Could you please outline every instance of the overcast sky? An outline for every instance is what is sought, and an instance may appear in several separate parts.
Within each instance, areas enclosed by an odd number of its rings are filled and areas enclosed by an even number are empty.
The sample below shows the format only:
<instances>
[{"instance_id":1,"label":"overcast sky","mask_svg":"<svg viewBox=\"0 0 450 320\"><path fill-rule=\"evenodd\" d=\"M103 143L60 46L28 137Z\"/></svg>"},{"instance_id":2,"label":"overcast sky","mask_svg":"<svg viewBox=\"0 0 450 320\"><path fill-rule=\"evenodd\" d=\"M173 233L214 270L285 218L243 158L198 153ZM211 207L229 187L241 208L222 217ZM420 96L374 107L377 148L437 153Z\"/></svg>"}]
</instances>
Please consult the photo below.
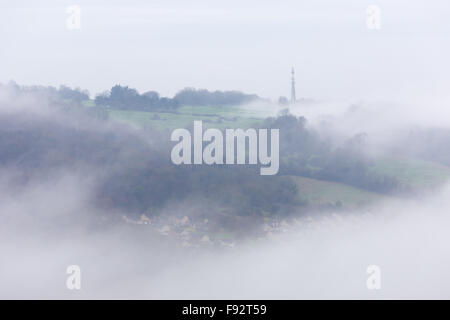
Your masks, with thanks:
<instances>
[{"instance_id":1,"label":"overcast sky","mask_svg":"<svg viewBox=\"0 0 450 320\"><path fill-rule=\"evenodd\" d=\"M4 83L13 80L21 84L67 85L84 87L93 94L106 90L117 83L134 87L140 91L155 90L170 96L186 86L222 90L235 89L271 98L290 94L290 67L294 66L297 73L297 96L321 99L386 99L418 95L427 96L445 96L450 86L450 2L446 0L381 0L239 1L129 1L0 1L0 82ZM366 8L373 3L381 8L381 30L371 30L366 27ZM68 5L78 5L81 9L81 29L69 30L66 26Z\"/></svg>"}]
</instances>

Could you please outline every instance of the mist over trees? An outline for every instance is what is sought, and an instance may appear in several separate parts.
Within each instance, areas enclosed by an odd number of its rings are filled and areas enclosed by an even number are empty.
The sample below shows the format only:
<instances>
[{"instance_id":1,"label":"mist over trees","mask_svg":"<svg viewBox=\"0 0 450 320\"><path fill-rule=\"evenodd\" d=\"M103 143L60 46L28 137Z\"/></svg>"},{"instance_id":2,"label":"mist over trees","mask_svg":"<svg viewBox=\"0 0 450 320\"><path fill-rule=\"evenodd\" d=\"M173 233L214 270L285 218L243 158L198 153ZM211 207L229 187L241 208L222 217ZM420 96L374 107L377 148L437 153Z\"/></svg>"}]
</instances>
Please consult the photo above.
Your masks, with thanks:
<instances>
[{"instance_id":1,"label":"mist over trees","mask_svg":"<svg viewBox=\"0 0 450 320\"><path fill-rule=\"evenodd\" d=\"M61 85L58 91L58 93L61 97L61 98L70 100L74 101L78 103L81 103L82 101L89 100L89 92L85 90L82 90L78 88L74 89L72 89L69 87L62 85Z\"/></svg>"},{"instance_id":2,"label":"mist over trees","mask_svg":"<svg viewBox=\"0 0 450 320\"><path fill-rule=\"evenodd\" d=\"M131 110L168 110L185 103L197 103L199 96L206 105L212 103L210 92L201 90L185 89L173 99L161 98L157 92L151 90L140 95L136 90L118 85L113 87L108 95L96 96L96 107L85 107L82 102L90 98L87 92L62 86L58 88L38 86L22 87L15 84L8 84L8 91L17 96L29 94L48 97L56 118L51 119L43 116L19 115L0 115L0 165L4 168L18 168L25 182L36 174L40 175L60 169L89 168L89 171L102 173L94 199L98 205L113 209L126 210L132 213L154 215L168 203L201 197L200 203L212 203L233 215L242 216L286 213L290 207L307 205L299 200L302 193L289 176L299 176L337 182L380 193L389 193L402 190L397 179L372 172L373 159L365 152L367 135L362 134L356 135L340 145L334 145L307 126L307 119L293 115L286 109L276 117L267 118L260 126L267 129L280 129L280 170L278 175L271 177L261 177L256 166L174 166L168 157L172 145L169 132L148 128L137 134L111 122L100 121L108 118L107 108ZM418 131L414 149L408 152L426 158L444 154L446 158L438 160L448 163L448 155L436 149L448 141L448 132L436 132L426 134ZM218 101L226 101L223 95L218 95Z\"/></svg>"},{"instance_id":3,"label":"mist over trees","mask_svg":"<svg viewBox=\"0 0 450 320\"><path fill-rule=\"evenodd\" d=\"M67 103L74 103L79 104L85 101L90 99L88 91L77 88L73 89L67 86L62 85L58 88L51 86L42 86L38 85L28 86L22 86L12 81L7 84L0 84L0 89L2 89L10 94L12 98L22 95L30 94L36 97L44 98L53 103L58 103L62 104Z\"/></svg>"},{"instance_id":4,"label":"mist over trees","mask_svg":"<svg viewBox=\"0 0 450 320\"><path fill-rule=\"evenodd\" d=\"M260 176L259 171L256 167L242 166L202 166L194 168L190 166L176 166L170 160L171 145L169 132L164 132L148 129L144 132L136 132L125 126L102 122L91 117L86 108L74 105L68 108L56 106L52 115L29 114L25 112L10 114L0 114L0 168L9 172L16 172L15 185L10 184L11 188L20 188L36 181L43 181L62 172L77 172L86 177L95 177L96 184L91 198L96 206L115 212L125 212L129 215L138 217L144 213L149 216L157 216L166 205L196 198L205 208L204 215L209 214L225 220L229 217L260 215L264 213L276 214L297 203L297 187L288 177L275 176L268 178Z\"/></svg>"},{"instance_id":5,"label":"mist over trees","mask_svg":"<svg viewBox=\"0 0 450 320\"><path fill-rule=\"evenodd\" d=\"M403 131L400 136L392 141L391 149L404 154L408 156L430 161L434 161L450 167L450 129L444 128L422 128L414 127Z\"/></svg>"},{"instance_id":6,"label":"mist over trees","mask_svg":"<svg viewBox=\"0 0 450 320\"><path fill-rule=\"evenodd\" d=\"M360 152L359 137L350 140L346 146L336 149L323 140L313 131L305 127L306 120L286 113L266 120L265 127L280 129L280 173L274 176L260 176L258 166L238 166L234 165L204 166L174 165L168 156L173 143L169 140L170 132L150 129L138 132L131 131L125 126L102 122L92 117L87 108L74 105L68 108L55 107L53 117L23 114L0 114L0 165L4 170L21 172L17 177L18 185L36 180L41 180L61 171L82 172L86 177L96 176L96 186L92 198L95 204L112 212L126 212L137 217L144 213L148 216L158 216L168 204L196 199L204 207L197 212L214 221L229 222L237 217L270 216L287 213L294 207L298 208L307 205L298 197L303 193L289 176L296 175L347 183L382 192L387 190L385 184L375 185L367 174L370 163Z\"/></svg>"},{"instance_id":7,"label":"mist over trees","mask_svg":"<svg viewBox=\"0 0 450 320\"><path fill-rule=\"evenodd\" d=\"M370 174L371 160L364 152L365 135L358 135L350 139L343 146L334 146L320 137L318 133L307 127L305 118L293 116L286 110L276 117L267 118L261 127L280 129L280 170L278 175L271 177L261 177L257 166L175 166L168 157L172 145L169 132L148 128L139 134L133 133L121 126L100 121L103 117L102 108L83 107L80 103L62 104L66 100L82 102L89 96L86 92L62 86L58 89L50 87L23 87L15 86L12 91L19 95L29 92L42 93L57 98L53 101L55 118L23 114L0 116L0 165L4 168L18 168L25 182L36 174L40 175L62 169L84 168L88 172L101 173L94 199L99 205L114 209L125 210L131 213L152 215L169 203L195 198L204 199L199 203L213 203L233 215L257 215L286 213L290 207L304 205L297 196L302 193L288 176L301 176L339 182L378 192L388 193L398 187L396 180L387 177ZM106 99L103 103L111 108L122 108L125 104L132 110L146 105L150 108L174 108L171 104L152 90L140 95L136 90L117 85L112 88L109 96L97 96L96 102ZM181 95L189 96L192 91L188 90Z\"/></svg>"},{"instance_id":8,"label":"mist over trees","mask_svg":"<svg viewBox=\"0 0 450 320\"><path fill-rule=\"evenodd\" d=\"M119 110L140 111L174 111L179 107L184 105L191 106L236 106L258 100L264 100L255 94L246 94L239 91L210 91L203 89L186 88L178 92L173 98L161 97L159 93L155 91L147 91L141 94L136 89L118 84L107 91L103 93L96 95L94 101L96 107L106 107ZM66 104L81 104L85 101L90 100L89 91L78 88L73 89L67 86L62 85L58 88L51 86L20 86L13 81L5 85L0 84L0 87L8 88L9 92L15 94L30 94L42 96L55 103Z\"/></svg>"},{"instance_id":9,"label":"mist over trees","mask_svg":"<svg viewBox=\"0 0 450 320\"><path fill-rule=\"evenodd\" d=\"M108 106L114 109L146 111L154 111L173 110L183 105L194 106L219 106L238 105L251 102L260 98L256 95L247 94L237 91L215 91L211 92L204 89L197 90L193 88L186 88L180 91L172 98L162 97L155 91L149 91L139 95L138 91L127 86L116 85L108 92L96 96L95 100L96 106Z\"/></svg>"},{"instance_id":10,"label":"mist over trees","mask_svg":"<svg viewBox=\"0 0 450 320\"><path fill-rule=\"evenodd\" d=\"M248 103L261 98L254 94L246 94L239 91L213 91L213 92L203 89L197 90L193 88L185 88L176 94L174 98L176 100L182 105L199 106L217 106L238 105Z\"/></svg>"},{"instance_id":11,"label":"mist over trees","mask_svg":"<svg viewBox=\"0 0 450 320\"><path fill-rule=\"evenodd\" d=\"M139 95L138 91L127 86L115 85L109 92L96 96L95 103L98 106L107 106L113 109L145 111L168 110L176 109L179 105L177 100L164 97L160 97L158 93L154 91L149 91Z\"/></svg>"},{"instance_id":12,"label":"mist over trees","mask_svg":"<svg viewBox=\"0 0 450 320\"><path fill-rule=\"evenodd\" d=\"M267 118L262 127L267 128L278 128L280 132L280 174L303 176L318 179L338 182L381 193L386 193L399 190L399 183L394 178L372 173L370 169L374 161L365 153L365 134L360 134L348 139L346 143L340 146L334 146L329 142L321 138L317 132L306 127L307 120L303 117L295 117L285 109L278 117Z\"/></svg>"}]
</instances>

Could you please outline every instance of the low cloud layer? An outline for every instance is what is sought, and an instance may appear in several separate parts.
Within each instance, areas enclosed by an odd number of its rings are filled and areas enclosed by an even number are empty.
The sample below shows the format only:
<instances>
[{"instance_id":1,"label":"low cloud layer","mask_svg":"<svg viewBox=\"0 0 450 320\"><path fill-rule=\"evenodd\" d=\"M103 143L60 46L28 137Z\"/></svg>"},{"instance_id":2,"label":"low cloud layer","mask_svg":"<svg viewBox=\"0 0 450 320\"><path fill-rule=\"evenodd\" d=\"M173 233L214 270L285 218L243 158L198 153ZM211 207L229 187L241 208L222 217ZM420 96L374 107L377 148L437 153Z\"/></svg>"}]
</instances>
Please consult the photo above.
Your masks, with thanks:
<instances>
[{"instance_id":1,"label":"low cloud layer","mask_svg":"<svg viewBox=\"0 0 450 320\"><path fill-rule=\"evenodd\" d=\"M450 225L450 187L443 188L438 194L423 199L389 201L360 212L337 213L330 212L319 217L302 217L295 228L266 240L242 243L234 248L214 250L208 248L186 249L162 235L148 232L147 226L111 225L96 225L86 217L103 215L85 202L86 185L74 177L65 177L51 183L38 185L15 196L2 191L0 247L2 253L0 298L177 298L272 299L287 298L450 298L450 279L446 276L450 265L450 254L448 229ZM81 290L68 290L65 285L68 276L65 272L68 265L80 265L82 274ZM370 265L378 265L381 269L381 290L368 290L366 286L367 275L366 268Z\"/></svg>"},{"instance_id":2,"label":"low cloud layer","mask_svg":"<svg viewBox=\"0 0 450 320\"><path fill-rule=\"evenodd\" d=\"M103 161L99 165L97 157L86 165L56 157L42 159L65 160L53 170L37 170L40 175L25 175L20 165L26 164L29 170L36 168L24 156L13 160L13 165L2 163L0 183L0 254L0 298L65 298L69 299L92 298L203 298L246 299L342 298L450 298L450 278L446 275L450 265L450 253L448 229L450 225L450 187L443 187L434 193L426 196L385 201L358 211L328 211L318 215L302 212L284 232L275 233L267 239L247 239L231 246L218 248L209 244L208 238L199 246L185 247L181 242L153 229L145 224L129 224L123 217L129 214L125 208L101 206L95 201L97 185L107 173ZM34 111L26 115L27 109L9 105L11 98L4 98L0 114L6 127L16 123L23 128L39 128L28 132L46 132L43 128L52 128L59 134L67 131L53 128L69 128L73 139L81 132L96 133L83 135L89 143L98 134L110 137L112 130L119 130L116 138L120 146L130 145L135 135L144 141L143 150L151 149L153 144L141 137L141 133L111 124L85 121L83 117L73 114L69 117L62 116L51 107L39 103L35 100L25 100L24 105L34 101ZM201 208L196 198L190 197L190 202L173 200L161 208L160 216L195 216ZM81 269L81 290L68 290L66 286L68 265L79 265ZM381 290L368 290L366 269L369 265L378 265L381 271ZM119 148L115 154L132 168L147 158L138 158L147 152L130 153ZM77 143L77 148L85 145Z\"/></svg>"}]
</instances>

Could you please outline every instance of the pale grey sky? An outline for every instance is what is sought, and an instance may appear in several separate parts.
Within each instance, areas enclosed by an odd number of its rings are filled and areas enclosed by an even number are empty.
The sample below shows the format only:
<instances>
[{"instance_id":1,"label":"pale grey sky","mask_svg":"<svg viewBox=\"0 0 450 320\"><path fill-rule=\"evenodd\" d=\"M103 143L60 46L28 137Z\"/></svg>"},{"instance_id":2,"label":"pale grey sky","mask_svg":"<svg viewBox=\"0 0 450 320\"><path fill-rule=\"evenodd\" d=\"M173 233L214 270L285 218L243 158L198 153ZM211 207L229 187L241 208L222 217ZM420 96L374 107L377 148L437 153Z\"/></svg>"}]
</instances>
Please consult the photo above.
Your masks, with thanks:
<instances>
[{"instance_id":1,"label":"pale grey sky","mask_svg":"<svg viewBox=\"0 0 450 320\"><path fill-rule=\"evenodd\" d=\"M298 96L322 99L385 99L413 96L445 96L450 86L449 65L450 49L450 2L446 0L382 0L238 1L137 1L10 1L0 0L0 82L15 81L21 84L67 85L84 87L94 94L105 90L118 83L134 87L141 91L154 90L169 96L186 86L222 90L235 89L271 98L290 94L290 66L296 67ZM381 29L377 31L366 28L366 8L373 3L381 8ZM66 26L68 5L78 5L81 9L81 30L68 30Z\"/></svg>"}]
</instances>

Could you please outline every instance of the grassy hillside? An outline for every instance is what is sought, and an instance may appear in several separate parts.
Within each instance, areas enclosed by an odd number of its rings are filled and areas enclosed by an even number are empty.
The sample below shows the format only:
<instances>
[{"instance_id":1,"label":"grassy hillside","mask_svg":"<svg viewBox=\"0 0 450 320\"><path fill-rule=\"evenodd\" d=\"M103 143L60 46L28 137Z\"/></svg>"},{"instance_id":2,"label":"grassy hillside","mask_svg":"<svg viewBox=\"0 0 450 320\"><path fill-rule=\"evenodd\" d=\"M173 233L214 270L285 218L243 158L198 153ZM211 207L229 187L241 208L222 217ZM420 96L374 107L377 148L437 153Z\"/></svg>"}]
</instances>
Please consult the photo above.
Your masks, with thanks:
<instances>
[{"instance_id":1,"label":"grassy hillside","mask_svg":"<svg viewBox=\"0 0 450 320\"><path fill-rule=\"evenodd\" d=\"M385 175L397 179L401 185L409 189L418 190L440 186L450 180L450 168L446 166L437 163L415 159L407 158L394 158L390 157L377 160L374 166L371 167L371 172L381 175Z\"/></svg>"},{"instance_id":2,"label":"grassy hillside","mask_svg":"<svg viewBox=\"0 0 450 320\"><path fill-rule=\"evenodd\" d=\"M365 205L381 200L386 197L376 193L367 191L343 184L334 182L318 180L304 177L294 176L290 176L296 184L298 188L298 196L300 201L306 201L308 205L315 206L326 206L330 205L337 206L341 206L347 208L353 208Z\"/></svg>"},{"instance_id":3,"label":"grassy hillside","mask_svg":"<svg viewBox=\"0 0 450 320\"><path fill-rule=\"evenodd\" d=\"M152 112L106 109L110 119L127 123L140 128L150 126L154 128L172 130L176 128L188 128L192 126L194 120L202 120L204 127L225 128L246 128L258 126L271 111L263 108L262 110L252 109L235 106L218 107L196 106L183 106L174 111L166 112ZM370 168L370 173L376 176L394 178L404 190L413 191L428 189L441 185L450 180L450 167L431 162L413 159L386 157L376 160ZM299 188L302 199L312 205L324 205L335 204L352 207L382 199L381 195L344 184L292 176ZM87 101L83 104L87 107L95 107L95 102Z\"/></svg>"},{"instance_id":4,"label":"grassy hillside","mask_svg":"<svg viewBox=\"0 0 450 320\"><path fill-rule=\"evenodd\" d=\"M126 123L141 128L149 126L159 129L164 129L187 128L192 126L194 120L202 120L205 127L212 127L221 129L230 128L248 128L257 126L264 118L270 114L270 110L253 110L240 107L224 106L225 107L189 106L183 106L174 111L165 112L129 111L127 110L105 109L110 119ZM82 102L85 107L95 107L95 102L92 100Z\"/></svg>"},{"instance_id":5,"label":"grassy hillside","mask_svg":"<svg viewBox=\"0 0 450 320\"><path fill-rule=\"evenodd\" d=\"M299 200L305 201L312 206L319 206L336 205L348 208L354 208L376 202L387 198L387 196L339 183L296 176L290 176L295 182L298 188L298 192ZM450 180L450 168L436 163L414 159L394 158L385 158L377 161L371 169L373 173L396 178L401 184L411 190L417 191L424 190L429 190L442 185Z\"/></svg>"}]
</instances>

